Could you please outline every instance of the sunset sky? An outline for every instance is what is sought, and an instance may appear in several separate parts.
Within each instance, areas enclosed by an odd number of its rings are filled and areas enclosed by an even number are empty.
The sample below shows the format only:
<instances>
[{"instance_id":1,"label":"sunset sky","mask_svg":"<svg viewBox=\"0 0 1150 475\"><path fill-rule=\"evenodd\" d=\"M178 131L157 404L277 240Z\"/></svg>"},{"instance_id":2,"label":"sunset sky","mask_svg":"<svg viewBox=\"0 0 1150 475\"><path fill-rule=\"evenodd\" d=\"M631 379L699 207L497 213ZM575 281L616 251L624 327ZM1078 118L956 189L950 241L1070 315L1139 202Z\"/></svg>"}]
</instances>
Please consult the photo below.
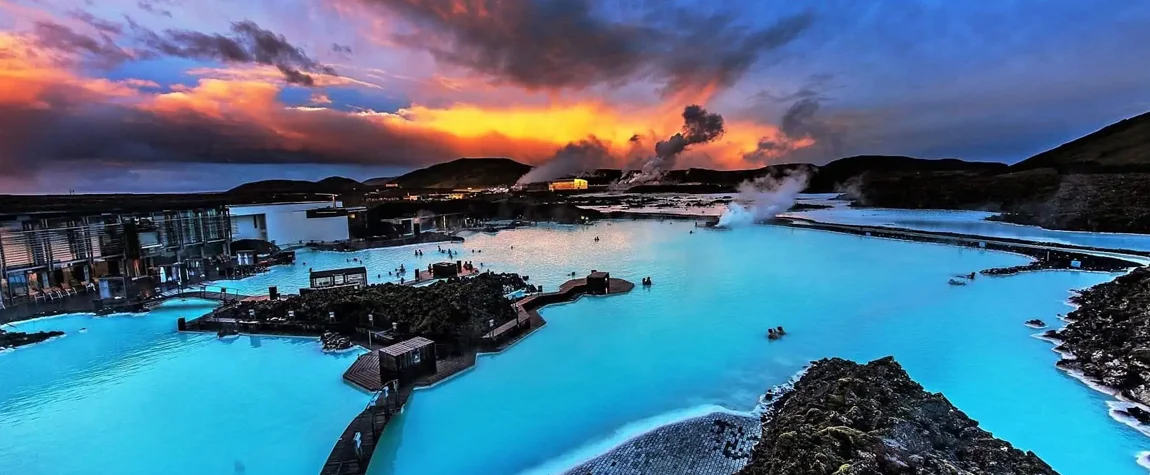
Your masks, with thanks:
<instances>
[{"instance_id":1,"label":"sunset sky","mask_svg":"<svg viewBox=\"0 0 1150 475\"><path fill-rule=\"evenodd\" d=\"M685 105L696 104L724 116L727 132L716 141L688 148L675 165L731 169L787 162L821 162L858 154L892 154L1014 162L1118 120L1150 110L1150 3L1121 0L1071 1L891 1L505 0L0 0L0 193L223 190L247 181L271 178L317 179L336 174L358 179L392 175L461 156L503 156L537 165L567 145L594 138L609 152L593 165L627 167L654 154L654 144L679 130Z\"/></svg>"}]
</instances>

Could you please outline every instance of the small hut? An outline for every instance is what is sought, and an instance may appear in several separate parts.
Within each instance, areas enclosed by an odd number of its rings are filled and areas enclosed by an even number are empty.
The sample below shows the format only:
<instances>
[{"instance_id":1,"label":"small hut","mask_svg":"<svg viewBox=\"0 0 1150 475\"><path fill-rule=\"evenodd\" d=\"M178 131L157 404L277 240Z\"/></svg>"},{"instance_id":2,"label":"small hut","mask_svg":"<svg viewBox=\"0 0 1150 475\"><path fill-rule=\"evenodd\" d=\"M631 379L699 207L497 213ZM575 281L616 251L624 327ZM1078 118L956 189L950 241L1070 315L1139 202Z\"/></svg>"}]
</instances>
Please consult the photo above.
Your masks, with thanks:
<instances>
[{"instance_id":1,"label":"small hut","mask_svg":"<svg viewBox=\"0 0 1150 475\"><path fill-rule=\"evenodd\" d=\"M459 267L457 264L449 262L440 262L432 265L432 275L436 278L443 278L454 277L459 274Z\"/></svg>"},{"instance_id":2,"label":"small hut","mask_svg":"<svg viewBox=\"0 0 1150 475\"><path fill-rule=\"evenodd\" d=\"M381 381L397 380L401 386L410 382L422 376L436 374L436 355L433 342L427 338L419 337L414 338L394 344L379 350L380 373Z\"/></svg>"},{"instance_id":3,"label":"small hut","mask_svg":"<svg viewBox=\"0 0 1150 475\"><path fill-rule=\"evenodd\" d=\"M602 295L610 293L610 278L609 273L605 272L593 271L586 279L586 293L594 295Z\"/></svg>"},{"instance_id":4,"label":"small hut","mask_svg":"<svg viewBox=\"0 0 1150 475\"><path fill-rule=\"evenodd\" d=\"M359 267L314 271L310 272L310 276L311 288L306 290L316 290L343 287L351 287L362 288L367 282L367 272L366 267Z\"/></svg>"}]
</instances>

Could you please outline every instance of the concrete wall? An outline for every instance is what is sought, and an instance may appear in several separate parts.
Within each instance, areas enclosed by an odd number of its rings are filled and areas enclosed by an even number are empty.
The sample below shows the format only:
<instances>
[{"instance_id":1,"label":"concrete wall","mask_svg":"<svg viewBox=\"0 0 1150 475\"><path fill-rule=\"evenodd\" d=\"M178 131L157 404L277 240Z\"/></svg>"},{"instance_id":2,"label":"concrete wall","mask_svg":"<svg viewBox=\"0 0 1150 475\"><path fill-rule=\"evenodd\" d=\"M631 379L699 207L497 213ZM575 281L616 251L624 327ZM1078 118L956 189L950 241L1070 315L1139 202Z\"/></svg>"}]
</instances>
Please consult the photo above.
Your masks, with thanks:
<instances>
[{"instance_id":1,"label":"concrete wall","mask_svg":"<svg viewBox=\"0 0 1150 475\"><path fill-rule=\"evenodd\" d=\"M257 223L256 214L240 216L232 215L231 217L233 234L232 235L233 240L250 239L265 239L264 231L256 226Z\"/></svg>"},{"instance_id":2,"label":"concrete wall","mask_svg":"<svg viewBox=\"0 0 1150 475\"><path fill-rule=\"evenodd\" d=\"M287 246L314 241L340 241L349 239L349 220L347 216L320 218L307 218L307 210L331 207L331 202L310 202L306 203L291 203L243 206L228 206L233 222L233 239L262 238L261 233L255 227L257 215L263 215L266 223L266 240L281 246ZM337 200L336 206L343 206Z\"/></svg>"}]
</instances>

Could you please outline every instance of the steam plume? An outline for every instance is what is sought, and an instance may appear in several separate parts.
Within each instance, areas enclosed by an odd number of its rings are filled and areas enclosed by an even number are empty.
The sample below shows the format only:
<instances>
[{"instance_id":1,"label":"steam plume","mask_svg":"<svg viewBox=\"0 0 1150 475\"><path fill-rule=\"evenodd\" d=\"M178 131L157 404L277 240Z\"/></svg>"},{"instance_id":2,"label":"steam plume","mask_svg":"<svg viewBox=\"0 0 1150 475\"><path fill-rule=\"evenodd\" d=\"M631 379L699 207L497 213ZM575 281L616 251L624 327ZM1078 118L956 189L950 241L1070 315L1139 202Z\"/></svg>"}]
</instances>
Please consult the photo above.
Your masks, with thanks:
<instances>
[{"instance_id":1,"label":"steam plume","mask_svg":"<svg viewBox=\"0 0 1150 475\"><path fill-rule=\"evenodd\" d=\"M594 136L576 143L570 143L557 151L553 157L541 165L532 169L526 174L519 178L517 185L547 181L574 175L581 175L606 166L611 162L609 151L605 145Z\"/></svg>"},{"instance_id":2,"label":"steam plume","mask_svg":"<svg viewBox=\"0 0 1150 475\"><path fill-rule=\"evenodd\" d=\"M632 184L653 182L658 180L667 171L674 168L678 156L690 146L710 142L720 138L726 131L723 118L719 113L710 113L698 105L688 105L682 114L684 124L680 132L663 141L659 141L655 146L655 155L642 164L638 173L627 182Z\"/></svg>"},{"instance_id":3,"label":"steam plume","mask_svg":"<svg viewBox=\"0 0 1150 475\"><path fill-rule=\"evenodd\" d=\"M809 180L809 175L803 170L795 170L777 179L771 176L764 176L742 183L738 188L739 196L729 204L727 210L720 216L718 227L731 227L755 223L770 219L788 210L795 202L797 195L805 189Z\"/></svg>"}]
</instances>

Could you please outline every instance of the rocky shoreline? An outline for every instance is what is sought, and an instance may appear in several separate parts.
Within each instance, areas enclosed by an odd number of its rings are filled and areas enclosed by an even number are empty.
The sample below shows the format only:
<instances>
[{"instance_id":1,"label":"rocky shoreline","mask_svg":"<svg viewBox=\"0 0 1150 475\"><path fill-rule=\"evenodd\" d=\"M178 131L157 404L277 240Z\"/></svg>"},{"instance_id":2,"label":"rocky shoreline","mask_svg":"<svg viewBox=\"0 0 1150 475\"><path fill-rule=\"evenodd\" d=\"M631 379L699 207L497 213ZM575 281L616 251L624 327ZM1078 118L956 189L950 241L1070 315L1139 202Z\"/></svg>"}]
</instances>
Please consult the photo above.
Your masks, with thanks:
<instances>
[{"instance_id":1,"label":"rocky shoreline","mask_svg":"<svg viewBox=\"0 0 1150 475\"><path fill-rule=\"evenodd\" d=\"M55 337L63 336L65 332L59 331L52 331L31 333L17 332L9 332L4 330L0 330L0 350L13 348L42 342Z\"/></svg>"},{"instance_id":2,"label":"rocky shoreline","mask_svg":"<svg viewBox=\"0 0 1150 475\"><path fill-rule=\"evenodd\" d=\"M863 365L836 358L815 361L791 390L783 392L763 414L761 442L756 446L747 465L738 473L742 475L763 474L779 475L834 474L838 475L931 473L936 474L1056 474L1053 469L1031 452L1024 452L993 436L955 407L941 394L927 392L909 377L902 367L889 356Z\"/></svg>"},{"instance_id":3,"label":"rocky shoreline","mask_svg":"<svg viewBox=\"0 0 1150 475\"><path fill-rule=\"evenodd\" d=\"M1065 357L1057 363L1060 368L1080 373L1086 378L1112 389L1118 396L1143 405L1150 405L1150 311L1150 267L1141 267L1111 281L1080 291L1069 300L1079 307L1066 316L1067 325L1063 329L1047 331L1043 336L1057 342L1056 349ZM1150 423L1150 412L1140 410L1129 415L1143 423Z\"/></svg>"}]
</instances>

